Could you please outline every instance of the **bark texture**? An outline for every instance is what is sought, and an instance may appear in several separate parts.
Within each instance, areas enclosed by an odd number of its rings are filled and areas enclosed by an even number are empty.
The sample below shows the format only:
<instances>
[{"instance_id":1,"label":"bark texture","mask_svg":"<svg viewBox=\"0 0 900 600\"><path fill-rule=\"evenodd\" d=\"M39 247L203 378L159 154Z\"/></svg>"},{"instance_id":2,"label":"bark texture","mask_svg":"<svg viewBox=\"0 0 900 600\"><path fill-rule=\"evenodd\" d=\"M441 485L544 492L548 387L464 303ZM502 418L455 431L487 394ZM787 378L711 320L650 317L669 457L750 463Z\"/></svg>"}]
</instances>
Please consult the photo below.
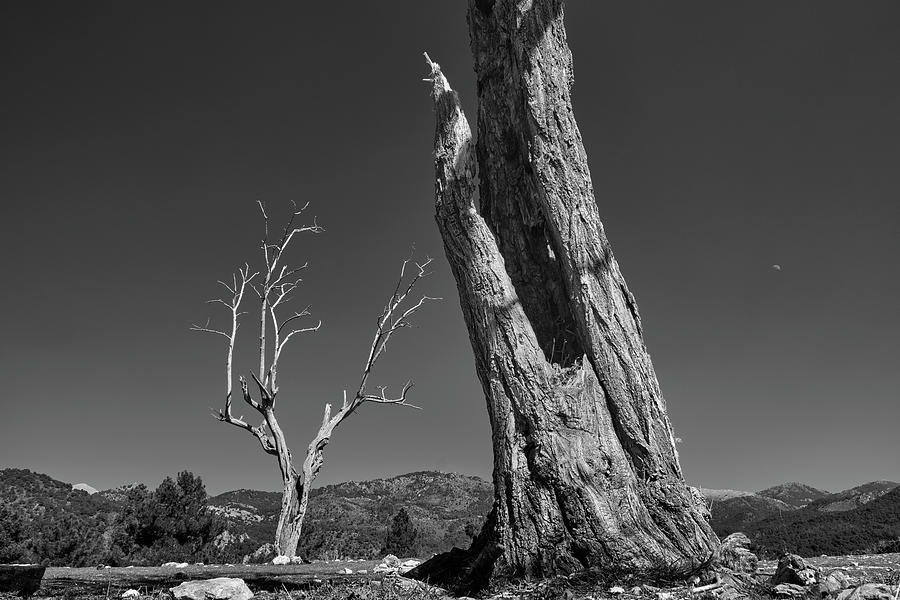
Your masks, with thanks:
<instances>
[{"instance_id":1,"label":"bark texture","mask_svg":"<svg viewBox=\"0 0 900 600\"><path fill-rule=\"evenodd\" d=\"M438 65L431 63L437 128L435 137L436 217L457 286L487 404L493 434L495 503L491 515L470 549L440 556L414 570L413 574L467 593L501 579L561 575L591 568L658 579L682 577L708 565L719 545L698 495L685 485L665 404L644 342L639 311L613 256L597 211L586 156L571 104L572 60L566 41L561 0L470 0L468 17L478 90L478 136L475 142L460 105Z\"/></svg>"}]
</instances>

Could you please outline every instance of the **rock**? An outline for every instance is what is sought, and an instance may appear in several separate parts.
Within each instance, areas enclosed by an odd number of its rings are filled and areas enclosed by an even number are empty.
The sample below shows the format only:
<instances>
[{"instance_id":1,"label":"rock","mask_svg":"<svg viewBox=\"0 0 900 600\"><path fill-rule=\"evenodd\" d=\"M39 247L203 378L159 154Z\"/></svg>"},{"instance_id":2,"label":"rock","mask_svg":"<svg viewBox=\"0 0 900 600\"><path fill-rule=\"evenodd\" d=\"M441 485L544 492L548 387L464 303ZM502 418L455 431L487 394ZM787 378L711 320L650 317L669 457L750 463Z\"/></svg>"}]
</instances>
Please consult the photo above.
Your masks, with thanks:
<instances>
[{"instance_id":1,"label":"rock","mask_svg":"<svg viewBox=\"0 0 900 600\"><path fill-rule=\"evenodd\" d=\"M299 556L295 556L290 559L291 564L301 564L308 563L308 561L304 561L303 557Z\"/></svg>"},{"instance_id":2,"label":"rock","mask_svg":"<svg viewBox=\"0 0 900 600\"><path fill-rule=\"evenodd\" d=\"M836 600L893 600L893 592L890 586L882 584L867 583L850 590L845 590L839 593Z\"/></svg>"},{"instance_id":3,"label":"rock","mask_svg":"<svg viewBox=\"0 0 900 600\"><path fill-rule=\"evenodd\" d=\"M422 561L415 559L409 559L404 561L400 564L399 571L402 574L406 573L416 567L420 565Z\"/></svg>"},{"instance_id":4,"label":"rock","mask_svg":"<svg viewBox=\"0 0 900 600\"><path fill-rule=\"evenodd\" d=\"M389 567L399 568L401 564L399 558L392 554L388 554L388 555L384 557L382 563Z\"/></svg>"},{"instance_id":5,"label":"rock","mask_svg":"<svg viewBox=\"0 0 900 600\"><path fill-rule=\"evenodd\" d=\"M399 575L384 579L383 586L386 585L395 592L403 592L405 597L414 592L421 592L415 597L432 598L436 598L447 594L446 590L428 584L424 582L403 577Z\"/></svg>"},{"instance_id":6,"label":"rock","mask_svg":"<svg viewBox=\"0 0 900 600\"><path fill-rule=\"evenodd\" d=\"M643 589L639 586L634 586L629 590L629 594L636 596L638 596L642 595L643 591Z\"/></svg>"},{"instance_id":7,"label":"rock","mask_svg":"<svg viewBox=\"0 0 900 600\"><path fill-rule=\"evenodd\" d=\"M800 556L792 554L786 554L781 556L775 573L771 578L769 582L770 586L776 586L783 583L805 586L813 585L817 582L819 573L818 569L810 566Z\"/></svg>"},{"instance_id":8,"label":"rock","mask_svg":"<svg viewBox=\"0 0 900 600\"><path fill-rule=\"evenodd\" d=\"M373 568L373 573L394 573L399 569L396 567L390 567L382 562L381 564L377 565Z\"/></svg>"},{"instance_id":9,"label":"rock","mask_svg":"<svg viewBox=\"0 0 900 600\"><path fill-rule=\"evenodd\" d=\"M161 565L162 568L185 568L189 566L189 564L185 562L166 562Z\"/></svg>"},{"instance_id":10,"label":"rock","mask_svg":"<svg viewBox=\"0 0 900 600\"><path fill-rule=\"evenodd\" d=\"M804 586L791 583L781 583L774 586L773 592L776 598L801 598L806 596L808 591L806 587Z\"/></svg>"},{"instance_id":11,"label":"rock","mask_svg":"<svg viewBox=\"0 0 900 600\"><path fill-rule=\"evenodd\" d=\"M673 600L674 597L672 593L666 592L659 592L656 594L657 600Z\"/></svg>"},{"instance_id":12,"label":"rock","mask_svg":"<svg viewBox=\"0 0 900 600\"><path fill-rule=\"evenodd\" d=\"M615 595L619 595L624 593L625 591L623 587L619 586L614 586L609 588L609 593Z\"/></svg>"},{"instance_id":13,"label":"rock","mask_svg":"<svg viewBox=\"0 0 900 600\"><path fill-rule=\"evenodd\" d=\"M342 568L340 572L341 574L350 575L348 574L353 574L353 570L352 570L348 568Z\"/></svg>"},{"instance_id":14,"label":"rock","mask_svg":"<svg viewBox=\"0 0 900 600\"><path fill-rule=\"evenodd\" d=\"M271 560L272 565L286 565L291 563L291 558L287 556L283 555L278 555Z\"/></svg>"},{"instance_id":15,"label":"rock","mask_svg":"<svg viewBox=\"0 0 900 600\"><path fill-rule=\"evenodd\" d=\"M278 553L273 543L266 543L261 546L255 551L249 555L245 556L241 561L245 564L261 564L266 563L274 557L278 555Z\"/></svg>"},{"instance_id":16,"label":"rock","mask_svg":"<svg viewBox=\"0 0 900 600\"><path fill-rule=\"evenodd\" d=\"M830 573L819 582L818 589L821 597L830 596L837 596L839 592L851 586L850 578L845 572L837 570Z\"/></svg>"},{"instance_id":17,"label":"rock","mask_svg":"<svg viewBox=\"0 0 900 600\"><path fill-rule=\"evenodd\" d=\"M757 570L758 562L758 558L749 550L750 542L749 538L743 533L739 532L735 532L726 537L722 542L719 554L719 561L722 566L731 570L739 572L752 573Z\"/></svg>"},{"instance_id":18,"label":"rock","mask_svg":"<svg viewBox=\"0 0 900 600\"><path fill-rule=\"evenodd\" d=\"M365 569L361 569L357 571L357 574L367 574L368 572L369 571Z\"/></svg>"},{"instance_id":19,"label":"rock","mask_svg":"<svg viewBox=\"0 0 900 600\"><path fill-rule=\"evenodd\" d=\"M207 580L198 580L184 582L178 586L170 589L176 600L249 600L254 595L241 578L233 578L221 577Z\"/></svg>"},{"instance_id":20,"label":"rock","mask_svg":"<svg viewBox=\"0 0 900 600\"><path fill-rule=\"evenodd\" d=\"M734 588L729 586L727 586L716 590L704 592L717 600L746 600L748 596Z\"/></svg>"},{"instance_id":21,"label":"rock","mask_svg":"<svg viewBox=\"0 0 900 600\"><path fill-rule=\"evenodd\" d=\"M129 589L122 593L121 597L124 598L136 598L140 597L140 593L138 590L134 589Z\"/></svg>"}]
</instances>

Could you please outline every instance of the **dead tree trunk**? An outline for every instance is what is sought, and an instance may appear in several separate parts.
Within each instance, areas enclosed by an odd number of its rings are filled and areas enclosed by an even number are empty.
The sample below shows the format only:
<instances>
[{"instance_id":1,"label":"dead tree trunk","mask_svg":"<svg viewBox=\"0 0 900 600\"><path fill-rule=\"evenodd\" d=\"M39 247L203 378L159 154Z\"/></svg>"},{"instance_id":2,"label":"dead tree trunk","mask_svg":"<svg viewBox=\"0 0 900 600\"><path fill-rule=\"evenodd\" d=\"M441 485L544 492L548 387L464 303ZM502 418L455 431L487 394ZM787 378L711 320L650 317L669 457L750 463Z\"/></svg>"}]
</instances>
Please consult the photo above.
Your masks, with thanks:
<instances>
[{"instance_id":1,"label":"dead tree trunk","mask_svg":"<svg viewBox=\"0 0 900 600\"><path fill-rule=\"evenodd\" d=\"M507 578L554 576L591 568L658 579L682 577L709 564L718 545L696 493L685 485L664 401L644 342L638 308L622 277L599 219L586 157L571 104L572 61L565 34L561 0L470 0L468 16L478 89L478 134L475 142L456 95L435 63L431 63L437 125L435 143L436 217L457 286L493 431L495 500L491 515L470 549L440 556L418 568L413 574L464 592Z\"/></svg>"},{"instance_id":2,"label":"dead tree trunk","mask_svg":"<svg viewBox=\"0 0 900 600\"><path fill-rule=\"evenodd\" d=\"M281 312L302 280L297 274L306 267L290 268L285 265L285 254L292 240L300 233L322 231L318 225L295 227L293 222L305 209L296 207L279 241L272 243L269 239L269 222L264 206L260 203L266 232L260 247L263 252L265 268L260 272L252 272L249 263L240 268L229 283L220 281L231 296L209 301L225 307L230 314L230 329L222 330L206 325L193 325L190 329L220 336L227 340L225 367L226 383L224 409L213 414L217 419L251 433L265 453L277 457L283 485L282 506L275 536L275 544L279 555L295 556L309 499L310 489L324 462L324 452L337 426L366 403L387 404L419 408L406 402L412 383L407 381L398 397L388 397L384 386L375 394L368 392L369 380L375 365L395 332L410 325L412 316L431 298L424 296L412 303L412 290L426 273L431 258L421 264L415 263L416 271L411 277L406 273L411 260L404 261L394 290L378 320L375 332L356 393L349 396L345 389L342 402L332 414L332 405L326 403L320 428L308 446L301 470L297 470L284 433L277 419L275 408L279 387L277 382L279 360L286 345L294 335L318 330L322 322L312 327L296 327L294 323L309 315L309 311L304 309L284 317ZM246 378L239 377L243 401L262 418L260 425L254 426L242 417L235 417L232 411L233 371L234 352L245 293L249 288L256 292L260 310L258 346L259 375L252 375L257 391L258 401L251 393ZM272 346L267 353L267 340L273 341Z\"/></svg>"}]
</instances>

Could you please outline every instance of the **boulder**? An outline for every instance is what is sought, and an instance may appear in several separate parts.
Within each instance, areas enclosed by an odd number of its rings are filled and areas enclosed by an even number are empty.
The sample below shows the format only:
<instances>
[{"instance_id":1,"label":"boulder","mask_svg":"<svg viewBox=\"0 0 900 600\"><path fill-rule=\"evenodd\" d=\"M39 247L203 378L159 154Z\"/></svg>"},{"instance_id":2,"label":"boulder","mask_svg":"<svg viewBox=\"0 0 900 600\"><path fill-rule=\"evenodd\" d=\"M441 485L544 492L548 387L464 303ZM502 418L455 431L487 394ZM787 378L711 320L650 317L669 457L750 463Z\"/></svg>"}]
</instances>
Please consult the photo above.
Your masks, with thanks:
<instances>
[{"instance_id":1,"label":"boulder","mask_svg":"<svg viewBox=\"0 0 900 600\"><path fill-rule=\"evenodd\" d=\"M749 550L750 544L749 538L743 533L739 532L735 532L726 537L722 542L719 553L719 563L724 567L733 571L748 573L752 573L757 570L758 562L758 558Z\"/></svg>"},{"instance_id":2,"label":"boulder","mask_svg":"<svg viewBox=\"0 0 900 600\"><path fill-rule=\"evenodd\" d=\"M893 600L893 592L890 586L882 584L870 583L866 583L855 588L841 591L837 597L837 600Z\"/></svg>"},{"instance_id":3,"label":"boulder","mask_svg":"<svg viewBox=\"0 0 900 600\"><path fill-rule=\"evenodd\" d=\"M207 580L197 580L184 582L170 590L176 600L249 600L254 595L241 578L233 578L221 577Z\"/></svg>"},{"instance_id":4,"label":"boulder","mask_svg":"<svg viewBox=\"0 0 900 600\"><path fill-rule=\"evenodd\" d=\"M401 562L399 558L392 554L388 554L388 555L384 557L382 563L389 567L399 568L401 566Z\"/></svg>"},{"instance_id":5,"label":"boulder","mask_svg":"<svg viewBox=\"0 0 900 600\"><path fill-rule=\"evenodd\" d=\"M818 580L819 570L814 567L808 565L800 556L792 554L785 554L780 557L775 573L770 579L769 584L773 587L783 583L805 586L814 585Z\"/></svg>"},{"instance_id":6,"label":"boulder","mask_svg":"<svg viewBox=\"0 0 900 600\"><path fill-rule=\"evenodd\" d=\"M830 596L837 596L843 590L851 586L850 577L843 571L837 570L830 573L819 582L818 589L821 597Z\"/></svg>"},{"instance_id":7,"label":"boulder","mask_svg":"<svg viewBox=\"0 0 900 600\"><path fill-rule=\"evenodd\" d=\"M140 597L140 593L138 590L131 588L133 589L129 589L122 593L121 597L124 598L136 598Z\"/></svg>"},{"instance_id":8,"label":"boulder","mask_svg":"<svg viewBox=\"0 0 900 600\"><path fill-rule=\"evenodd\" d=\"M188 567L190 563L182 562L166 562L161 565L162 568L179 568L179 569Z\"/></svg>"},{"instance_id":9,"label":"boulder","mask_svg":"<svg viewBox=\"0 0 900 600\"><path fill-rule=\"evenodd\" d=\"M349 575L349 574L353 574L353 570L352 570L348 568L344 568L340 570L341 575L342 574Z\"/></svg>"},{"instance_id":10,"label":"boulder","mask_svg":"<svg viewBox=\"0 0 900 600\"><path fill-rule=\"evenodd\" d=\"M291 563L291 558L285 555L279 555L274 557L270 562L274 565L287 565Z\"/></svg>"}]
</instances>

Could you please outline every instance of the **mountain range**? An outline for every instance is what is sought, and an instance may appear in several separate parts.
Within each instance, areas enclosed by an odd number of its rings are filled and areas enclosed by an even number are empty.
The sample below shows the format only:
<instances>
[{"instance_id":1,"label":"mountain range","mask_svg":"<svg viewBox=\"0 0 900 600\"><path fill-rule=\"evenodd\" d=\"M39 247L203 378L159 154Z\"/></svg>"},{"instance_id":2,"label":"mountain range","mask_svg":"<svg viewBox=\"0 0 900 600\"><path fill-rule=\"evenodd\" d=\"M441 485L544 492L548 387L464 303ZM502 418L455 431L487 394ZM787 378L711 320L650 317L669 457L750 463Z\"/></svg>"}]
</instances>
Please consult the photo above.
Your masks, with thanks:
<instances>
[{"instance_id":1,"label":"mountain range","mask_svg":"<svg viewBox=\"0 0 900 600\"><path fill-rule=\"evenodd\" d=\"M493 497L493 486L482 478L451 473L424 471L385 479L335 484L312 490L299 553L305 556L328 559L344 557L375 557L380 551L393 516L403 507L417 530L420 554L425 555L469 545L470 539L466 532L467 524L479 528L490 509ZM228 530L234 535L246 537L261 544L273 539L281 504L281 493L250 490L236 490L209 498L210 507L228 521Z\"/></svg>"},{"instance_id":2,"label":"mountain range","mask_svg":"<svg viewBox=\"0 0 900 600\"><path fill-rule=\"evenodd\" d=\"M424 471L384 479L336 484L313 489L299 552L309 558L330 559L343 557L368 558L378 556L394 515L404 507L418 532L419 552L423 557L456 546L465 548L490 509L493 498L492 484L480 478L450 473ZM755 552L766 557L789 551L807 556L900 551L900 484L889 481L875 481L833 494L795 481L759 491L700 489L711 509L711 524L720 538L740 530L750 537ZM89 494L87 484L72 485L23 469L0 469L0 503L31 518L61 520L74 517L107 524L122 509L127 492L138 483ZM244 555L273 540L281 501L280 493L241 489L210 497L207 505L227 523L221 544L231 544Z\"/></svg>"},{"instance_id":3,"label":"mountain range","mask_svg":"<svg viewBox=\"0 0 900 600\"><path fill-rule=\"evenodd\" d=\"M344 557L373 558L380 554L393 518L401 508L406 510L416 530L419 553L424 556L458 547L469 546L471 533L478 530L490 509L493 497L492 485L481 478L451 473L423 471L390 478L359 482L348 482L316 488L311 493L299 553L308 558L328 559ZM123 509L128 491L140 484L135 483L88 494L89 484L72 485L25 469L0 469L0 504L22 516L36 527L38 523L57 522L75 518L91 527L105 529ZM273 540L281 504L281 493L241 489L209 497L208 506L225 520L226 531L221 538L221 545L233 544L230 554L234 556L236 548L246 555Z\"/></svg>"},{"instance_id":4,"label":"mountain range","mask_svg":"<svg viewBox=\"0 0 900 600\"><path fill-rule=\"evenodd\" d=\"M836 493L831 493L797 482L786 483L754 493L731 490L700 489L710 506L712 527L721 538L738 530L747 533L759 555L772 556L787 551L807 556L881 552L900 547L900 483L891 481L875 481Z\"/></svg>"}]
</instances>

